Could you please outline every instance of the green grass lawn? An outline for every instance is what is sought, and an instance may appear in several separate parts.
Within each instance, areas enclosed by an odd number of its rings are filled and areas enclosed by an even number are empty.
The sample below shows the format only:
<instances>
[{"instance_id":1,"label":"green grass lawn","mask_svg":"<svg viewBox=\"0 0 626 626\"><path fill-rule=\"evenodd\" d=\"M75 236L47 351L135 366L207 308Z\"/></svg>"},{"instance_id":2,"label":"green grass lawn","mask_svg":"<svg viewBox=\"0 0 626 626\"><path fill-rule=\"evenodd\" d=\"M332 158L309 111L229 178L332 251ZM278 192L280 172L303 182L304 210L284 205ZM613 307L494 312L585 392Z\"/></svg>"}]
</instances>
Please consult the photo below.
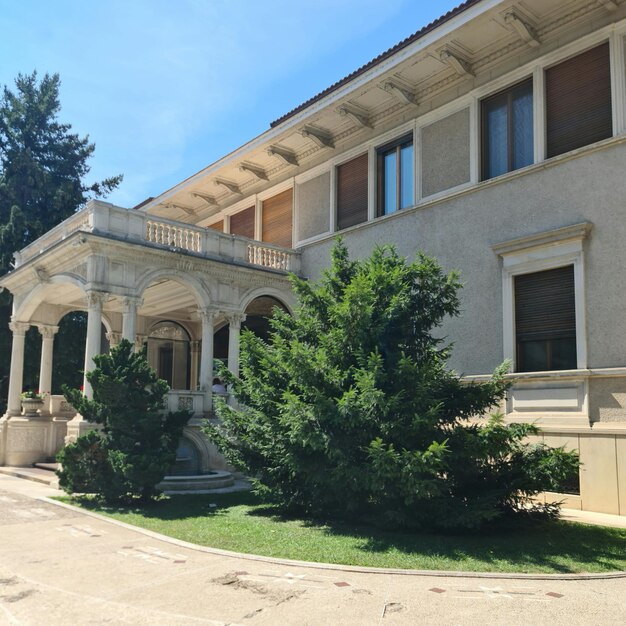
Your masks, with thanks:
<instances>
[{"instance_id":1,"label":"green grass lawn","mask_svg":"<svg viewBox=\"0 0 626 626\"><path fill-rule=\"evenodd\" d=\"M173 496L141 508L115 508L99 505L90 500L62 499L127 523L200 545L246 553L300 560L378 567L474 571L563 573L568 572L601 572L626 569L626 530L556 521L513 530L485 531L477 534L451 535L423 533L389 532L377 528L339 524L315 524L295 519L285 519L251 492L217 495Z\"/></svg>"}]
</instances>

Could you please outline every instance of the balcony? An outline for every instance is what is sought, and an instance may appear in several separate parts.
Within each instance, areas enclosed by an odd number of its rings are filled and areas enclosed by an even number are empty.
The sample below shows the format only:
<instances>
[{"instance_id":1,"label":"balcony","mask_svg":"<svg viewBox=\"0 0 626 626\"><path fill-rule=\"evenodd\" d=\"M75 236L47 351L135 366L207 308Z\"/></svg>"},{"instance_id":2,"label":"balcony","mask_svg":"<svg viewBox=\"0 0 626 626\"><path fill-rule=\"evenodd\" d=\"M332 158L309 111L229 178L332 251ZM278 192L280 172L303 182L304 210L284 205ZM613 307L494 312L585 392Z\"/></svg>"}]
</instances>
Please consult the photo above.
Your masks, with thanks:
<instances>
[{"instance_id":1,"label":"balcony","mask_svg":"<svg viewBox=\"0 0 626 626\"><path fill-rule=\"evenodd\" d=\"M92 233L120 240L168 249L174 252L183 252L209 259L256 266L276 271L300 273L300 254L293 250L232 235L221 233L215 230L166 219L154 217L138 211L121 208L109 203L92 200L80 211L70 217L15 255L15 269L39 256L77 231Z\"/></svg>"}]
</instances>

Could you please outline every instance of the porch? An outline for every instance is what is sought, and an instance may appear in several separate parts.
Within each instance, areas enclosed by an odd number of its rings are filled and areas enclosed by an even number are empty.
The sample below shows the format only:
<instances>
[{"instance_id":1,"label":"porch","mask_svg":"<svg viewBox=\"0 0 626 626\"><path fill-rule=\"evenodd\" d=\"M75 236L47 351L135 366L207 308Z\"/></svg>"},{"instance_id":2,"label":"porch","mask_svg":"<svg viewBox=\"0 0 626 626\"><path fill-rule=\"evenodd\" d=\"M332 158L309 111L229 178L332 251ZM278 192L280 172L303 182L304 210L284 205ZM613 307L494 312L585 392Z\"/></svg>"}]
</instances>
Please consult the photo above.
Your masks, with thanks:
<instances>
[{"instance_id":1,"label":"porch","mask_svg":"<svg viewBox=\"0 0 626 626\"><path fill-rule=\"evenodd\" d=\"M223 461L208 442L200 442L200 418L212 415L212 386L217 359L225 363L232 372L238 374L239 337L242 327L264 335L274 306L291 312L294 303L287 272L299 273L299 255L295 251L179 222L152 218L146 214L93 200L85 208L18 253L15 258L14 270L0 280L0 286L9 290L14 299L11 327L13 337L7 412L0 420L0 464L25 465L51 458L67 439L73 439L90 427L57 395L49 395L36 415L27 415L22 406L25 336L29 328L37 327L41 338L41 358L37 389L48 394L52 390L53 348L60 322L67 314L86 314L84 372L93 367L93 357L126 339L146 349L149 362L169 384L168 409L190 409L194 415L184 435L198 452L201 469L222 468ZM84 394L91 396L89 382L83 378Z\"/></svg>"}]
</instances>

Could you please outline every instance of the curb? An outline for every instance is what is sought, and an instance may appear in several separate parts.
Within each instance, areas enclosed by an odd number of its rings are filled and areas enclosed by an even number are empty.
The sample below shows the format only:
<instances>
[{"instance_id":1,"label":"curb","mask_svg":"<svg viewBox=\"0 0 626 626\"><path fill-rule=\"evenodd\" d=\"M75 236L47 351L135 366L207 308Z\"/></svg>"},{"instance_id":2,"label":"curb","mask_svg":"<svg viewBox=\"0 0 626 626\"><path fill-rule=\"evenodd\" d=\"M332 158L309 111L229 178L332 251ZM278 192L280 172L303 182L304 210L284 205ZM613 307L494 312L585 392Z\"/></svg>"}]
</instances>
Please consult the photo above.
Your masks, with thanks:
<instances>
[{"instance_id":1,"label":"curb","mask_svg":"<svg viewBox=\"0 0 626 626\"><path fill-rule=\"evenodd\" d=\"M566 580L576 581L626 578L626 571L599 573L565 573L561 574L523 573L477 572L435 570L425 570L403 569L368 567L303 561L241 553L198 545L171 537L145 529L69 504L42 496L37 499L138 533L157 540L198 552L227 557L283 565L305 567L316 569L367 574L390 574L421 577L437 577L524 580Z\"/></svg>"}]
</instances>

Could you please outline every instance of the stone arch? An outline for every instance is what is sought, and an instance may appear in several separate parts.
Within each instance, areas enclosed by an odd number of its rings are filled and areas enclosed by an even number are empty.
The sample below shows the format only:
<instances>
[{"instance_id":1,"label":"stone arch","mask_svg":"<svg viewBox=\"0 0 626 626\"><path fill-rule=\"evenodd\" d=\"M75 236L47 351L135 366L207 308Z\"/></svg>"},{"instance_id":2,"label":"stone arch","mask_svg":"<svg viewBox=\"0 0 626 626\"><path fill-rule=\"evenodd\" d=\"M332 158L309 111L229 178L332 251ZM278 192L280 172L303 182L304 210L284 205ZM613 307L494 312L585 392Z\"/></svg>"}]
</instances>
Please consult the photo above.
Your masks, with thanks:
<instances>
[{"instance_id":1,"label":"stone arch","mask_svg":"<svg viewBox=\"0 0 626 626\"><path fill-rule=\"evenodd\" d=\"M241 299L239 305L239 309L243 314L251 302L257 298L265 296L273 298L283 305L292 316L294 314L295 300L291 292L287 292L271 287L259 287L247 291Z\"/></svg>"},{"instance_id":2,"label":"stone arch","mask_svg":"<svg viewBox=\"0 0 626 626\"><path fill-rule=\"evenodd\" d=\"M143 274L139 279L136 286L136 293L140 298L147 288L153 283L162 279L169 279L189 287L194 295L199 307L204 308L210 306L212 298L211 289L202 281L192 274L187 272L183 272L179 270L166 268L151 270Z\"/></svg>"},{"instance_id":3,"label":"stone arch","mask_svg":"<svg viewBox=\"0 0 626 626\"><path fill-rule=\"evenodd\" d=\"M199 470L201 473L205 473L209 472L211 468L212 446L211 442L205 437L198 427L188 425L183 428L183 437L190 441L194 446L198 454Z\"/></svg>"},{"instance_id":4,"label":"stone arch","mask_svg":"<svg viewBox=\"0 0 626 626\"><path fill-rule=\"evenodd\" d=\"M86 282L80 277L73 274L60 274L52 277L46 282L40 284L27 295L20 303L14 313L14 319L22 321L29 321L32 317L39 305L45 303L45 296L54 284L70 284L78 288L84 294L85 292Z\"/></svg>"}]
</instances>

